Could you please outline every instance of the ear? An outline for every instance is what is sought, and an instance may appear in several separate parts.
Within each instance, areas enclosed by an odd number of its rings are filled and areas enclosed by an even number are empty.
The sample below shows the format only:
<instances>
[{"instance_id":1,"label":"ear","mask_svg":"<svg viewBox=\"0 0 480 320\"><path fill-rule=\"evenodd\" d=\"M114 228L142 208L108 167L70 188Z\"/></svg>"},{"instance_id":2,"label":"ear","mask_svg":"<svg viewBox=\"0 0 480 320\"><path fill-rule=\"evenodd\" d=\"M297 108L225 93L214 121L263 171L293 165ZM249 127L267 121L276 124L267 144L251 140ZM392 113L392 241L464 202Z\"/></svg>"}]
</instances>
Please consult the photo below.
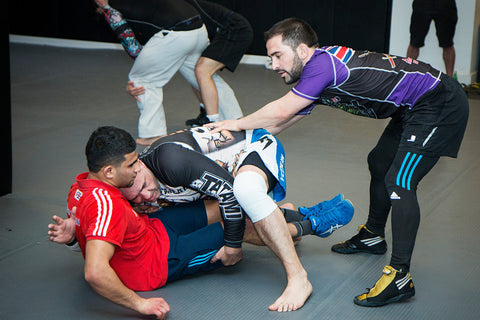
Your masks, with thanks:
<instances>
[{"instance_id":1,"label":"ear","mask_svg":"<svg viewBox=\"0 0 480 320\"><path fill-rule=\"evenodd\" d=\"M116 170L114 166L112 165L105 165L101 170L101 171L103 175L106 179L113 179L115 175L115 170Z\"/></svg>"},{"instance_id":2,"label":"ear","mask_svg":"<svg viewBox=\"0 0 480 320\"><path fill-rule=\"evenodd\" d=\"M302 43L297 47L296 51L301 60L306 60L309 54L309 48L306 44Z\"/></svg>"}]
</instances>

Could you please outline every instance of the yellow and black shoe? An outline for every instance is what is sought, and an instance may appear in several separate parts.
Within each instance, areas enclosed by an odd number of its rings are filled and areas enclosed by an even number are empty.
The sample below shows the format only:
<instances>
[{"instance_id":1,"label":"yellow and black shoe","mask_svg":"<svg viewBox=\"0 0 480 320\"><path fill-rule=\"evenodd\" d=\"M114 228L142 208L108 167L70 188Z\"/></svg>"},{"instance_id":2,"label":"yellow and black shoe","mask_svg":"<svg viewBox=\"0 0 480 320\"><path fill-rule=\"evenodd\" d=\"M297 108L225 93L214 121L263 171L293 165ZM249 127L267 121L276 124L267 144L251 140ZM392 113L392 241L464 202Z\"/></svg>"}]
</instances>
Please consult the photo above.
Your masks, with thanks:
<instances>
[{"instance_id":1,"label":"yellow and black shoe","mask_svg":"<svg viewBox=\"0 0 480 320\"><path fill-rule=\"evenodd\" d=\"M390 266L385 266L382 277L377 281L374 287L370 289L365 293L354 298L354 303L361 306L372 307L382 306L391 303L408 299L415 295L415 288L410 273L397 270Z\"/></svg>"},{"instance_id":2,"label":"yellow and black shoe","mask_svg":"<svg viewBox=\"0 0 480 320\"><path fill-rule=\"evenodd\" d=\"M359 252L374 254L384 254L387 250L387 245L385 239L379 235L373 233L366 228L365 225L360 225L358 234L350 239L332 246L331 249L334 252L344 254L361 253Z\"/></svg>"}]
</instances>

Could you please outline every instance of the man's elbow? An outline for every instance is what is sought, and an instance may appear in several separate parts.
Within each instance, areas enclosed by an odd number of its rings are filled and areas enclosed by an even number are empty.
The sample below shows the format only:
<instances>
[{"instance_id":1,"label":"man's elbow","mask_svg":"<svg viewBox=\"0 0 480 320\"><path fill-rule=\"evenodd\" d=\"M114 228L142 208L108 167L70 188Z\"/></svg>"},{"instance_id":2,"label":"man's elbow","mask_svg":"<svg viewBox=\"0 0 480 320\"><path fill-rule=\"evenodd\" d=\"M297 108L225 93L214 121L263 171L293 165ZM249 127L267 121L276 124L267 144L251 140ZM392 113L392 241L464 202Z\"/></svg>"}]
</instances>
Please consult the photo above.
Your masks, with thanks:
<instances>
[{"instance_id":1,"label":"man's elbow","mask_svg":"<svg viewBox=\"0 0 480 320\"><path fill-rule=\"evenodd\" d=\"M85 267L84 277L87 282L94 288L95 288L101 285L103 276L99 269L90 267Z\"/></svg>"}]
</instances>

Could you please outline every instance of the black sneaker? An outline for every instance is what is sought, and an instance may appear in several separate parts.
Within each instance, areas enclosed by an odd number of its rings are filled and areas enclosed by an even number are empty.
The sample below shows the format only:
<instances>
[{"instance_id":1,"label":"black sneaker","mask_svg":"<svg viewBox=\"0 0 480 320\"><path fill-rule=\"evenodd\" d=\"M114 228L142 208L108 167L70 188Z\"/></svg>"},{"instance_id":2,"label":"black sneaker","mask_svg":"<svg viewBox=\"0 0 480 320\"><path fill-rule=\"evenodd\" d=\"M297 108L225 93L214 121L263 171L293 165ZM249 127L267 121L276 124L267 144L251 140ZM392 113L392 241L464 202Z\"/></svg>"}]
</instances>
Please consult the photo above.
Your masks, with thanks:
<instances>
[{"instance_id":1,"label":"black sneaker","mask_svg":"<svg viewBox=\"0 0 480 320\"><path fill-rule=\"evenodd\" d=\"M331 250L337 253L346 254L361 253L359 252L374 254L384 254L387 250L387 245L385 239L382 237L369 231L364 225L360 225L358 234L350 239L332 246Z\"/></svg>"},{"instance_id":2,"label":"black sneaker","mask_svg":"<svg viewBox=\"0 0 480 320\"><path fill-rule=\"evenodd\" d=\"M204 108L200 108L200 114L195 118L186 120L185 125L193 127L202 126L207 123L208 123L212 122L207 118L206 112Z\"/></svg>"},{"instance_id":3,"label":"black sneaker","mask_svg":"<svg viewBox=\"0 0 480 320\"><path fill-rule=\"evenodd\" d=\"M415 294L415 288L410 273L397 270L390 266L385 266L382 277L377 281L374 287L370 289L365 293L355 297L354 299L354 303L361 306L372 307L382 306L394 302L405 300L414 296Z\"/></svg>"}]
</instances>

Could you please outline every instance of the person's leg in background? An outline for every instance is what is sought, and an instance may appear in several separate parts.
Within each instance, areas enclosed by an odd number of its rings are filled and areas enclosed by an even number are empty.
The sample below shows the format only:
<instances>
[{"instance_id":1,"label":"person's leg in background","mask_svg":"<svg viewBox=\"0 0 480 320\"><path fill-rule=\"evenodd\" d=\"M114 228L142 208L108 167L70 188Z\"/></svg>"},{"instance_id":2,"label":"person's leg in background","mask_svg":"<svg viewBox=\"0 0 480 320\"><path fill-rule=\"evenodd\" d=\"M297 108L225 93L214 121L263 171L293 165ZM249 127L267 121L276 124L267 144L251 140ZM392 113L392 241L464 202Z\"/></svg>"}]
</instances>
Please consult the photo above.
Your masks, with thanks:
<instances>
[{"instance_id":1,"label":"person's leg in background","mask_svg":"<svg viewBox=\"0 0 480 320\"><path fill-rule=\"evenodd\" d=\"M243 113L233 90L216 72L212 77L215 87L217 91L219 120L242 118ZM197 57L193 56L188 57L182 66L179 71L197 92L197 98L201 98L199 86L195 74L195 66L200 56L199 54Z\"/></svg>"},{"instance_id":2,"label":"person's leg in background","mask_svg":"<svg viewBox=\"0 0 480 320\"><path fill-rule=\"evenodd\" d=\"M200 90L200 94L205 108L206 116L210 122L214 122L219 121L219 114L218 91L216 87L215 83L213 79L213 75L218 71L225 67L224 63L205 57L200 57L196 65L195 69L195 73Z\"/></svg>"},{"instance_id":3,"label":"person's leg in background","mask_svg":"<svg viewBox=\"0 0 480 320\"><path fill-rule=\"evenodd\" d=\"M163 88L171 79L174 75L182 66L187 56L196 50L197 44L202 39L200 32L204 28L201 28L190 31L175 32L166 30L159 32L148 41L137 58L129 74L129 79L134 82L134 86L143 86L146 93L138 97L137 105L140 111L137 144L149 145L158 137L167 134L167 129L163 104ZM208 41L208 39L205 31L203 42ZM202 53L200 49L198 56Z\"/></svg>"},{"instance_id":4,"label":"person's leg in background","mask_svg":"<svg viewBox=\"0 0 480 320\"><path fill-rule=\"evenodd\" d=\"M415 60L418 58L420 52L420 48L424 46L425 38L429 30L430 25L433 18L425 9L423 4L419 4L420 1L412 1L412 12L410 24L410 41L409 45L407 49L407 57L411 58Z\"/></svg>"},{"instance_id":5,"label":"person's leg in background","mask_svg":"<svg viewBox=\"0 0 480 320\"><path fill-rule=\"evenodd\" d=\"M454 72L455 58L456 56L453 39L455 34L456 25L458 20L457 11L455 1L451 0L449 4L445 4L446 7L437 9L439 10L434 20L435 21L436 33L439 44L443 51L442 56L445 66L446 74L450 76L454 76Z\"/></svg>"}]
</instances>

